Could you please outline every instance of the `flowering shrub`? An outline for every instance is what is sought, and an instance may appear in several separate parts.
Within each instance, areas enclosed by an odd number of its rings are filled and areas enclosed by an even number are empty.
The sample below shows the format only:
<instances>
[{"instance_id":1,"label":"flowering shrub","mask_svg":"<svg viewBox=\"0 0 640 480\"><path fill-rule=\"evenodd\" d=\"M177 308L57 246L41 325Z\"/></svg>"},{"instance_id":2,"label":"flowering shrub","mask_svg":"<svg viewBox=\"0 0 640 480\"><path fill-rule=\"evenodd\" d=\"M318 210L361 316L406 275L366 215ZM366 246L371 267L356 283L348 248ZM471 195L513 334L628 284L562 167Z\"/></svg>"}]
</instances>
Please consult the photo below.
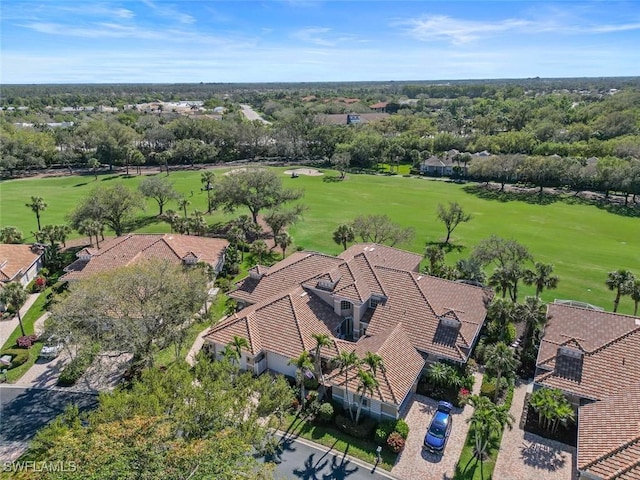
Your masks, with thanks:
<instances>
[{"instance_id":1,"label":"flowering shrub","mask_svg":"<svg viewBox=\"0 0 640 480\"><path fill-rule=\"evenodd\" d=\"M392 432L387 439L387 443L393 453L399 453L404 448L405 444L405 440L400 433L396 432Z\"/></svg>"},{"instance_id":2,"label":"flowering shrub","mask_svg":"<svg viewBox=\"0 0 640 480\"><path fill-rule=\"evenodd\" d=\"M463 387L459 390L458 395L458 405L462 405L466 404L467 400L469 397L471 393L469 389Z\"/></svg>"},{"instance_id":3,"label":"flowering shrub","mask_svg":"<svg viewBox=\"0 0 640 480\"><path fill-rule=\"evenodd\" d=\"M35 343L37 339L36 335L28 335L19 337L18 338L16 342L18 347L25 348L29 348Z\"/></svg>"}]
</instances>

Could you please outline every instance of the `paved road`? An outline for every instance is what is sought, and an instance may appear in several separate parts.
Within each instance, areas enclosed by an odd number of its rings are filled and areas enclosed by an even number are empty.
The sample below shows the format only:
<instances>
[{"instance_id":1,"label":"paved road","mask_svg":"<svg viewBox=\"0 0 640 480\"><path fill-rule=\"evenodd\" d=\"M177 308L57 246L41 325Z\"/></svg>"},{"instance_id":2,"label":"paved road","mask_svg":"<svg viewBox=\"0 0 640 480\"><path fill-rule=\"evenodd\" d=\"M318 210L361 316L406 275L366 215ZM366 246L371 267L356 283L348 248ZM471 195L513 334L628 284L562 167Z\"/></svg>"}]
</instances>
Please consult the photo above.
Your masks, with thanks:
<instances>
[{"instance_id":1,"label":"paved road","mask_svg":"<svg viewBox=\"0 0 640 480\"><path fill-rule=\"evenodd\" d=\"M284 449L279 458L280 462L276 464L276 478L301 480L387 480L395 478L379 468L372 472L373 467L364 463L354 461L342 452L335 450L303 440L291 438L284 443Z\"/></svg>"},{"instance_id":2,"label":"paved road","mask_svg":"<svg viewBox=\"0 0 640 480\"><path fill-rule=\"evenodd\" d=\"M270 122L269 122L264 119L248 105L244 104L240 105L242 112L248 120L259 120L266 124L270 124Z\"/></svg>"},{"instance_id":3,"label":"paved road","mask_svg":"<svg viewBox=\"0 0 640 480\"><path fill-rule=\"evenodd\" d=\"M68 404L76 404L81 411L93 408L98 405L97 396L92 394L52 390L1 385L0 390L0 461L6 461L13 460L19 456L39 429L46 425L57 416L62 413Z\"/></svg>"}]
</instances>

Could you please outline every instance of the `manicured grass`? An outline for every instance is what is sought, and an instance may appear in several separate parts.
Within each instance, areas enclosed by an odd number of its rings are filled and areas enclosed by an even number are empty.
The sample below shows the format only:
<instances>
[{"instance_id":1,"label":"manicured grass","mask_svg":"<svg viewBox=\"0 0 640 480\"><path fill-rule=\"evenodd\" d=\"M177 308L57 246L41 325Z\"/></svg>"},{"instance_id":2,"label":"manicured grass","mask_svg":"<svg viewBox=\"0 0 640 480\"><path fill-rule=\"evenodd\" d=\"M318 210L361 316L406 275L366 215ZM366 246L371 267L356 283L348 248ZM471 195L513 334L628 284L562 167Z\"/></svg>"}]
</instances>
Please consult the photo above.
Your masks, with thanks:
<instances>
[{"instance_id":1,"label":"manicured grass","mask_svg":"<svg viewBox=\"0 0 640 480\"><path fill-rule=\"evenodd\" d=\"M372 440L358 439L350 436L340 431L332 425L317 425L309 421L302 417L297 417L293 415L288 415L284 424L288 425L287 435L291 435L298 436L303 438L328 447L332 447L333 451L352 456L371 464L375 464L376 458L375 452L377 445ZM378 467L390 472L398 455L391 452L387 449L383 449Z\"/></svg>"},{"instance_id":2,"label":"manicured grass","mask_svg":"<svg viewBox=\"0 0 640 480\"><path fill-rule=\"evenodd\" d=\"M577 202L572 199L544 198L540 203L535 195L515 200L505 196L487 195L481 189L471 190L465 185L424 178L407 178L400 176L349 174L344 181L326 181L329 176L339 176L328 169L326 177L282 176L284 186L304 189L306 195L301 201L309 207L302 220L289 230L298 246L331 254L338 254L342 249L332 241L332 233L339 224L349 222L359 214L386 214L401 225L413 227L417 233L413 241L399 247L422 253L427 242L439 242L445 237L445 228L436 219L437 204L455 200L474 216L471 221L461 225L454 231L452 241L456 247L446 256L449 264L467 256L479 241L493 234L506 238L512 238L527 246L537 261L555 264L555 272L560 278L559 289L542 293L543 300L551 301L555 298L574 299L611 309L614 296L604 284L608 271L626 267L640 276L640 222L638 216L628 216L612 213L598 206ZM24 205L34 193L43 197L50 206L42 214L42 224L58 224L80 199L86 195L94 185L118 181L135 188L143 177L126 178L103 175L96 182L92 176L84 176L4 181L0 183L2 202L2 225L15 225L26 235L36 227L35 215ZM200 172L181 171L172 173L168 178L175 183L175 188L192 201L191 210L197 207L204 211L206 204L206 193L200 191ZM147 211L140 216L140 232L169 232L168 224L156 220L158 209L154 201L149 201ZM622 297L619 312L629 314L633 313L633 302L627 297ZM206 219L212 224L231 218L230 214L216 212ZM520 299L533 293L532 287L522 287ZM166 208L178 209L173 203ZM239 209L235 215L247 212Z\"/></svg>"},{"instance_id":3,"label":"manicured grass","mask_svg":"<svg viewBox=\"0 0 640 480\"><path fill-rule=\"evenodd\" d=\"M34 322L46 312L45 306L47 301L47 295L52 291L49 287L39 294L39 296L24 316L22 320L26 335L34 334ZM33 365L36 361L43 346L43 342L37 341L29 350L29 358L25 363L17 367L7 371L7 383L14 383L22 377ZM12 348L16 345L16 341L22 334L19 324L2 347L2 350Z\"/></svg>"}]
</instances>

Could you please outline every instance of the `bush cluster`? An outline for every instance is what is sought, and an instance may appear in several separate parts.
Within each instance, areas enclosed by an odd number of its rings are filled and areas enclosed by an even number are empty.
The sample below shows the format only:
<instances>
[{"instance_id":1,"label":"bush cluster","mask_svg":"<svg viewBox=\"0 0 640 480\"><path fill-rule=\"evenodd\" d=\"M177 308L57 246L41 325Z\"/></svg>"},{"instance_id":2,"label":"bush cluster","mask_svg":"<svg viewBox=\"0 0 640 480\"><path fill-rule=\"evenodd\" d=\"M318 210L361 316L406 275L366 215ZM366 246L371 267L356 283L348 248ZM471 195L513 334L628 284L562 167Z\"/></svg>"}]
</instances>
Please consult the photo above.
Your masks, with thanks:
<instances>
[{"instance_id":1,"label":"bush cluster","mask_svg":"<svg viewBox=\"0 0 640 480\"><path fill-rule=\"evenodd\" d=\"M60 386L73 386L77 381L85 372L93 362L97 353L97 348L90 348L81 351L66 365L60 374L57 383Z\"/></svg>"},{"instance_id":2,"label":"bush cluster","mask_svg":"<svg viewBox=\"0 0 640 480\"><path fill-rule=\"evenodd\" d=\"M376 421L366 416L361 422L357 424L348 417L338 414L335 419L335 423L338 429L343 432L356 438L370 438L376 426Z\"/></svg>"},{"instance_id":3,"label":"bush cluster","mask_svg":"<svg viewBox=\"0 0 640 480\"><path fill-rule=\"evenodd\" d=\"M37 336L32 334L33 335L29 335L18 337L16 341L17 346L21 348L30 348L37 340Z\"/></svg>"},{"instance_id":4,"label":"bush cluster","mask_svg":"<svg viewBox=\"0 0 640 480\"><path fill-rule=\"evenodd\" d=\"M318 418L321 422L328 423L333 419L334 411L333 407L331 403L325 402L320 407L318 413Z\"/></svg>"},{"instance_id":5,"label":"bush cluster","mask_svg":"<svg viewBox=\"0 0 640 480\"><path fill-rule=\"evenodd\" d=\"M405 444L405 440L400 433L396 432L392 432L389 436L387 440L387 444L391 450L391 451L395 453L399 453L404 448Z\"/></svg>"}]
</instances>

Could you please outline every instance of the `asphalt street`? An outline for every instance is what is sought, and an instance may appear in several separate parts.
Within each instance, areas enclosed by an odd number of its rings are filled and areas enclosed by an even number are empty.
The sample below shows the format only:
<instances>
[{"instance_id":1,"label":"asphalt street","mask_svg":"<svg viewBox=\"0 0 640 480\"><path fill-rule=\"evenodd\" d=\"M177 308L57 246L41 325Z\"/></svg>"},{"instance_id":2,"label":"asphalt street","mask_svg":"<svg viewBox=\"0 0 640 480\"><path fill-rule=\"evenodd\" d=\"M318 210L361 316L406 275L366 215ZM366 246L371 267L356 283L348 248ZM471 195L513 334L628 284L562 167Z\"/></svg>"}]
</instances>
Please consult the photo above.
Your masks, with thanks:
<instances>
[{"instance_id":1,"label":"asphalt street","mask_svg":"<svg viewBox=\"0 0 640 480\"><path fill-rule=\"evenodd\" d=\"M24 447L33 438L37 431L63 412L68 404L76 404L81 411L97 407L98 401L97 396L92 394L71 392L58 390L19 387L0 385L0 447L9 446L13 448ZM1 447L0 452L4 451Z\"/></svg>"},{"instance_id":2,"label":"asphalt street","mask_svg":"<svg viewBox=\"0 0 640 480\"><path fill-rule=\"evenodd\" d=\"M283 449L276 464L276 478L280 479L309 480L388 480L392 478L388 473L380 469L373 470L373 466L353 461L343 452L309 442L296 439L288 438L283 444Z\"/></svg>"}]
</instances>

